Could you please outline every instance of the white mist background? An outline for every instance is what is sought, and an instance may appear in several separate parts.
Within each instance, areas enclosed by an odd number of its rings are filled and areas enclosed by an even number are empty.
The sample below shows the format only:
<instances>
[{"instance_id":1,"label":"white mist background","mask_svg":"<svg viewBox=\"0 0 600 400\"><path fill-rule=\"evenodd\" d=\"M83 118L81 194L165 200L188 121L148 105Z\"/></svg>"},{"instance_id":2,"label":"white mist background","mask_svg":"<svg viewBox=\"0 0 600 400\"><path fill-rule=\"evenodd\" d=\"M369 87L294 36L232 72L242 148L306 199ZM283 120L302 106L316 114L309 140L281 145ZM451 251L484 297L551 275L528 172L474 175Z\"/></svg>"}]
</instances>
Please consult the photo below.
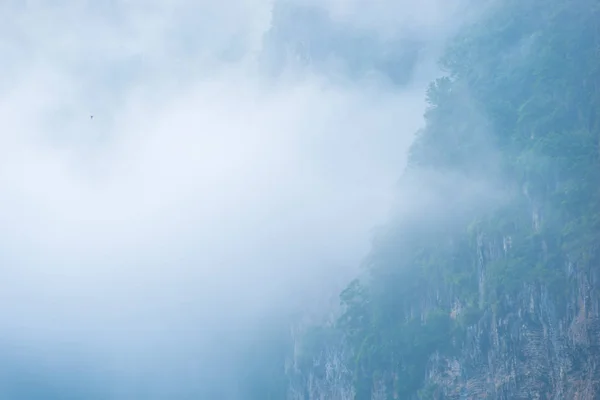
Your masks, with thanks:
<instances>
[{"instance_id":1,"label":"white mist background","mask_svg":"<svg viewBox=\"0 0 600 400\"><path fill-rule=\"evenodd\" d=\"M255 58L271 25L272 2L264 0L199 1L181 0L166 2L143 0L101 2L64 0L4 2L0 6L0 274L0 346L37 366L70 366L75 358L128 382L145 382L146 390L156 395L174 379L193 379L193 371L215 361L219 339L244 335L266 319L318 300L332 278L350 276L368 250L372 227L385 221L412 137L422 123L425 85L431 77L431 64L406 87L393 89L374 81L332 82L318 72L274 78L259 74ZM408 32L436 47L457 24L447 4L440 1L418 2L329 1L311 5L328 8L339 26L389 37ZM223 54L233 47L242 55L233 61L223 61Z\"/></svg>"}]
</instances>

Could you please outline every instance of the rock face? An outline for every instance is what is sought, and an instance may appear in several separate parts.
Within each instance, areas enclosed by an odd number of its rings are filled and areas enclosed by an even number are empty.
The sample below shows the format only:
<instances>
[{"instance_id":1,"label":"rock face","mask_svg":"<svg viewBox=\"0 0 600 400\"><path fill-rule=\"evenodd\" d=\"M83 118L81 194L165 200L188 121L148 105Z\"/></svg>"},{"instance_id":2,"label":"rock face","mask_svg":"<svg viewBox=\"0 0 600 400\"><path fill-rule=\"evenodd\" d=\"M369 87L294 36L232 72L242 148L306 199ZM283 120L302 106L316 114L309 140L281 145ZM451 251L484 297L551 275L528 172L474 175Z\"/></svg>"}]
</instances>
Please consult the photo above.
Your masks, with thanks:
<instances>
[{"instance_id":1,"label":"rock face","mask_svg":"<svg viewBox=\"0 0 600 400\"><path fill-rule=\"evenodd\" d=\"M260 64L265 72L276 75L293 71L297 73L315 71L333 81L341 79L363 80L371 77L380 79L391 85L401 86L409 83L417 63L423 63L423 44L424 38L403 36L390 39L377 36L372 30L362 29L337 21L323 8L306 5L294 1L280 0L275 2L272 17L272 27L264 38Z\"/></svg>"},{"instance_id":2,"label":"rock face","mask_svg":"<svg viewBox=\"0 0 600 400\"><path fill-rule=\"evenodd\" d=\"M599 274L595 262L566 263L563 284L560 289L539 283L523 283L515 295L504 295L495 306L484 307L477 321L467 326L456 344L456 352L452 355L442 352L435 352L429 355L421 389L405 398L395 390L396 370L385 371L386 376L372 379L371 400L404 399L494 399L501 400L524 399L571 399L590 400L600 398L600 315ZM322 341L320 350L310 354L310 365L299 366L298 361L306 355L299 353L306 333L297 333L296 340L297 350L287 370L291 382L287 400L357 400L355 385L356 373L355 352L341 340ZM485 276L486 264L505 253L505 241L490 242L484 235L479 235L476 250L480 264L478 280L481 288L486 287ZM458 320L467 310L455 302L451 309L451 318Z\"/></svg>"},{"instance_id":3,"label":"rock face","mask_svg":"<svg viewBox=\"0 0 600 400\"><path fill-rule=\"evenodd\" d=\"M517 297L505 297L499 310L488 309L477 323L469 327L459 357L432 356L426 374L426 384L433 388L433 398L446 399L595 399L600 397L600 353L598 349L600 330L598 307L598 272L593 266L587 266L575 272L570 265L569 293L564 301L557 300L549 288L541 285L525 284Z\"/></svg>"},{"instance_id":4,"label":"rock face","mask_svg":"<svg viewBox=\"0 0 600 400\"><path fill-rule=\"evenodd\" d=\"M305 329L294 338L298 350L290 359L287 371L289 400L461 399L600 399L600 28L600 3L590 0L507 0L490 4L489 14L463 30L450 45L441 60L448 74L432 83L427 95L430 106L425 115L425 126L416 138L404 177L403 198L416 199L409 205L401 201L398 216L375 240L365 276L350 284L341 295L342 310L336 322Z\"/></svg>"}]
</instances>

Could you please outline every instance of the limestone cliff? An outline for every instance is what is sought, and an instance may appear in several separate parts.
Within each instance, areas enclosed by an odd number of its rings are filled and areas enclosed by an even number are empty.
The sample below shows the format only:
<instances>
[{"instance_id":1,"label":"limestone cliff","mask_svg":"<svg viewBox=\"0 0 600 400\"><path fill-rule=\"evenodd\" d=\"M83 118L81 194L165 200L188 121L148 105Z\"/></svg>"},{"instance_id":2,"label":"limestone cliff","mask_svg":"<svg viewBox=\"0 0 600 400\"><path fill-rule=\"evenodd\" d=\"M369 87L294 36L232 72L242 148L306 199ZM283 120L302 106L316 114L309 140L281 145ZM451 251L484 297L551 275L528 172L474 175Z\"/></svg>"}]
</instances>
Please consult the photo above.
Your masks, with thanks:
<instances>
[{"instance_id":1,"label":"limestone cliff","mask_svg":"<svg viewBox=\"0 0 600 400\"><path fill-rule=\"evenodd\" d=\"M447 73L430 85L424 129L418 133L402 180L396 217L376 236L363 276L350 284L341 294L342 311L335 322L307 328L295 338L297 350L288 363L289 400L462 399L600 399L600 272L600 2L593 0L505 0L491 3L484 17L464 28L448 47L440 62Z\"/></svg>"}]
</instances>

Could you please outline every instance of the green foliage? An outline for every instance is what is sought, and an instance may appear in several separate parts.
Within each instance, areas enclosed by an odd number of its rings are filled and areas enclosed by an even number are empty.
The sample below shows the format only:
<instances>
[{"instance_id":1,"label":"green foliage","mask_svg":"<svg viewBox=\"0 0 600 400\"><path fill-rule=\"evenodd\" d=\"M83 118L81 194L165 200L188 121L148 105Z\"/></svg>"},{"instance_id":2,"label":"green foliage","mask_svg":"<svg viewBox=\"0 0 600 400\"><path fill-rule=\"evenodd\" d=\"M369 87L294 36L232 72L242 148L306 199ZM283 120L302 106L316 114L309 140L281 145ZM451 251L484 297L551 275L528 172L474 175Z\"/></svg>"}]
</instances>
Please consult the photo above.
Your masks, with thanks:
<instances>
[{"instance_id":1,"label":"green foliage","mask_svg":"<svg viewBox=\"0 0 600 400\"><path fill-rule=\"evenodd\" d=\"M473 211L469 218L446 229L440 226L392 226L375 242L369 261L369 280L352 282L340 297L345 310L336 325L354 351L356 400L369 399L375 380L387 378L389 392L401 399L417 395L423 399L439 398L438 387L424 386L426 369L432 353L452 354L460 344L466 328L478 322L487 306L500 313L503 298L516 295L525 283L549 286L557 299L568 290L565 274L566 264L584 265L599 257L600 243L600 39L600 4L590 0L575 2L564 0L508 0L497 4L489 17L465 28L448 48L441 61L448 75L432 82L427 93L426 125L418 134L411 150L407 174L422 169L461 173L465 176L489 176L504 183L502 190L509 194L506 202L483 214ZM463 306L456 318L451 318L451 308L457 300ZM485 269L483 292L479 279Z\"/></svg>"},{"instance_id":2,"label":"green foliage","mask_svg":"<svg viewBox=\"0 0 600 400\"><path fill-rule=\"evenodd\" d=\"M419 171L437 171L443 176L463 176L469 179L488 179L505 197L491 208L474 204L470 211L453 216L454 210L444 209L438 214L450 217L392 222L376 239L367 261L368 278L351 282L340 296L343 311L334 327L316 327L305 334L296 361L301 372L319 378L325 377L325 366L314 361L328 349L345 347L357 400L370 400L376 382L384 382L390 399L441 399L441 388L426 382L426 371L433 354L456 356L461 350L468 328L480 322L485 314L505 312L505 298L515 297L525 284L547 286L558 304L569 288L565 267L582 268L600 259L600 29L600 3L592 0L508 0L495 3L488 16L463 29L449 46L439 62L448 74L432 82L427 92L426 124L418 133L412 147L404 180L418 175ZM270 393L264 388L258 387L255 393Z\"/></svg>"},{"instance_id":3,"label":"green foliage","mask_svg":"<svg viewBox=\"0 0 600 400\"><path fill-rule=\"evenodd\" d=\"M434 203L440 210L425 209L411 219L391 222L375 240L367 262L368 278L352 281L340 296L343 311L335 325L310 329L302 338L295 360L301 376L326 377L326 365L314 362L327 351L344 348L344 361L352 371L356 400L370 400L376 383L384 382L389 399L442 399L441 388L426 381L426 373L433 354L455 357L462 349L468 329L491 313L502 314L524 285L546 286L559 306L570 288L565 270L595 266L600 260L600 33L600 3L596 0L494 0L487 16L464 28L449 45L439 62L447 74L431 83L428 90L424 127L416 134L403 180L413 182L423 172L434 172L449 180L457 176L476 181L487 180L503 199L489 206L478 204L479 198L464 212L457 212L445 203L445 197ZM248 355L247 374L242 386L251 399L285 399L286 378L280 373L291 344L274 341L254 347L255 353Z\"/></svg>"}]
</instances>

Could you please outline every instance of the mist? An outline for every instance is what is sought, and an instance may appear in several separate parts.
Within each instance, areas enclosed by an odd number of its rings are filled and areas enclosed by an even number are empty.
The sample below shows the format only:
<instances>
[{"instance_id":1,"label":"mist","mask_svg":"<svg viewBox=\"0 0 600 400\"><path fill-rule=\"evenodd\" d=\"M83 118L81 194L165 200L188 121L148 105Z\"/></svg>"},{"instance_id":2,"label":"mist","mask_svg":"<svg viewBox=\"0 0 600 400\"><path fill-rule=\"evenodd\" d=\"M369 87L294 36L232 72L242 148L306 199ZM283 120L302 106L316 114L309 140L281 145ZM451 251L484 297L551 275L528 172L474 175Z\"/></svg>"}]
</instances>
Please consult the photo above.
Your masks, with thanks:
<instances>
[{"instance_id":1,"label":"mist","mask_svg":"<svg viewBox=\"0 0 600 400\"><path fill-rule=\"evenodd\" d=\"M373 228L386 220L409 147L423 120L425 86L438 73L434 61L439 48L458 23L452 7L443 2L381 2L370 8L366 2L287 2L282 6L309 8L327 16L325 25L336 36L307 62L281 55L284 48L294 47L294 30L279 37L277 28L293 26L295 13L277 21L272 1L235 0L223 5L206 1L116 1L104 4L64 0L53 4L5 2L0 8L0 53L4 61L0 67L0 352L0 393L5 399L62 398L208 398L207 383L226 382L237 351L264 326L317 303L353 274L368 250ZM420 43L400 85L380 61L363 63L350 77L346 52L337 52L346 36L367 37L383 51L410 40ZM233 391L216 395L241 400L245 394ZM277 60L277 73L263 66Z\"/></svg>"}]
</instances>

